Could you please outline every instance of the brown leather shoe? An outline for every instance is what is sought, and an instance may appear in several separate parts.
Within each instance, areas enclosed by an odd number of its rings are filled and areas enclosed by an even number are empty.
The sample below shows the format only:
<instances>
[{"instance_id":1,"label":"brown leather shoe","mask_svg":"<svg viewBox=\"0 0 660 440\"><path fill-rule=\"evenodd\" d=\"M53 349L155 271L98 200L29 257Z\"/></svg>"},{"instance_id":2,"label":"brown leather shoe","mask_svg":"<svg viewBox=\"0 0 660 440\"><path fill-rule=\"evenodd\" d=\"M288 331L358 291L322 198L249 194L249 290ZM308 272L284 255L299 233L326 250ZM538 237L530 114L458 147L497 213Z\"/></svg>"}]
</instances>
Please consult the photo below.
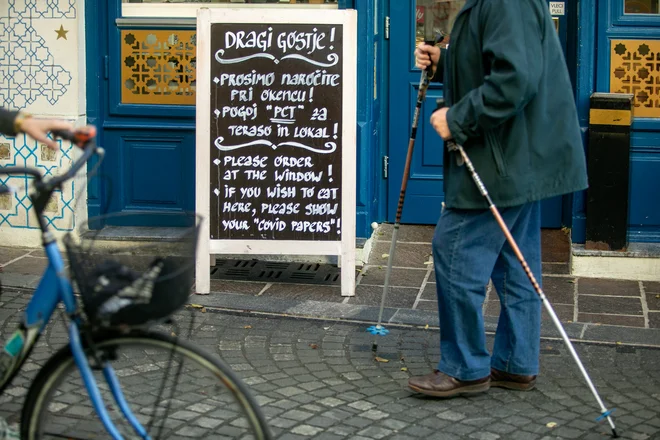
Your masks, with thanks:
<instances>
[{"instance_id":1,"label":"brown leather shoe","mask_svg":"<svg viewBox=\"0 0 660 440\"><path fill-rule=\"evenodd\" d=\"M491 368L491 386L523 391L534 389L537 376L527 375L518 375L504 372Z\"/></svg>"},{"instance_id":2,"label":"brown leather shoe","mask_svg":"<svg viewBox=\"0 0 660 440\"><path fill-rule=\"evenodd\" d=\"M449 376L435 369L432 373L422 376L411 377L408 382L408 385L411 390L427 395L437 397L452 397L464 394L468 394L484 392L488 390L490 386L490 376L481 379L470 381L461 381L455 378Z\"/></svg>"}]
</instances>

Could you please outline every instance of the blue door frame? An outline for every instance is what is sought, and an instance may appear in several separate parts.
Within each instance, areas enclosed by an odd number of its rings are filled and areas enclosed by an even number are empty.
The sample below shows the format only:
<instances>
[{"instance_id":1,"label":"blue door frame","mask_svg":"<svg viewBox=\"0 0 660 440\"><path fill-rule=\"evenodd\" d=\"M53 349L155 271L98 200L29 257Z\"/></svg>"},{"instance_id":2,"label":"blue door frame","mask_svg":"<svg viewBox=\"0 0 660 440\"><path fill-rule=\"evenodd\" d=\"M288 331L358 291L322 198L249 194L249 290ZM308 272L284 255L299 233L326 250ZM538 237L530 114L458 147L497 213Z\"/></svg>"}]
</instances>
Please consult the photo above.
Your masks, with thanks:
<instances>
[{"instance_id":1,"label":"blue door frame","mask_svg":"<svg viewBox=\"0 0 660 440\"><path fill-rule=\"evenodd\" d=\"M394 223L397 208L410 137L413 115L419 89L420 71L414 65L416 0L398 1L390 1L390 36L389 45L390 61L389 72L390 78L389 149L388 159L389 165L387 209L387 220ZM401 220L405 224L435 224L440 215L441 205L444 200L443 184L444 172L441 140L428 122L431 114L435 108L436 99L442 96L442 86L437 83L431 83L428 88L425 100L420 111L418 126Z\"/></svg>"},{"instance_id":2,"label":"blue door frame","mask_svg":"<svg viewBox=\"0 0 660 440\"><path fill-rule=\"evenodd\" d=\"M389 0L339 0L339 7L356 9L358 18L357 31L357 115L356 126L357 148L356 164L357 170L356 205L356 234L359 244L372 235L371 222L382 221L385 216L387 195L382 164L383 156L387 154L387 114L389 102L389 91L387 87L387 73L388 53L384 33L385 16L388 14Z\"/></svg>"},{"instance_id":3,"label":"blue door frame","mask_svg":"<svg viewBox=\"0 0 660 440\"><path fill-rule=\"evenodd\" d=\"M86 28L87 60L94 60L88 64L87 97L88 121L99 128L99 144L105 148L106 154L99 176L91 180L88 186L88 217L110 213L139 213L139 216L118 217L108 224L127 226L173 226L159 223L163 217L159 213L189 211L194 210L194 135L195 113L194 106L123 104L121 100L122 79L121 74L121 29L115 20L121 16L121 0L105 0L95 2L96 8L86 7ZM177 30L173 26L167 28Z\"/></svg>"},{"instance_id":4,"label":"blue door frame","mask_svg":"<svg viewBox=\"0 0 660 440\"><path fill-rule=\"evenodd\" d=\"M86 81L87 123L98 127L97 144L103 146L105 142L103 130L100 129L105 118L106 113L107 93L104 76L104 56L99 55L107 53L108 20L101 19L106 13L107 6L101 2L94 8L88 6L86 1L85 14L86 72ZM89 218L97 216L102 212L103 188L99 177L93 177L88 184L88 198L87 202L88 214ZM91 160L88 166L88 172L96 166L96 160Z\"/></svg>"}]
</instances>

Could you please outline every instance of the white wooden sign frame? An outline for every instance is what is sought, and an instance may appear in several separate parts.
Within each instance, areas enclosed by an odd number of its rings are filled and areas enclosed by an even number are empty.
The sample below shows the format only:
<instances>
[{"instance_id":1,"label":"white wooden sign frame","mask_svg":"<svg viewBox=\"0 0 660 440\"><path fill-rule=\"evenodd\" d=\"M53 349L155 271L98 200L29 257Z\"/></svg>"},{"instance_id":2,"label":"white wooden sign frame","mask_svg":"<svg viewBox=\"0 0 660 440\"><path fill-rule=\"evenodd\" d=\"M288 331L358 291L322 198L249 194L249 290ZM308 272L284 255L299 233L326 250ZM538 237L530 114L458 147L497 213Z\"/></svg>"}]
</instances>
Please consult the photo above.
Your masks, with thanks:
<instances>
[{"instance_id":1,"label":"white wooden sign frame","mask_svg":"<svg viewBox=\"0 0 660 440\"><path fill-rule=\"evenodd\" d=\"M200 8L197 13L196 118L196 212L203 216L197 253L195 291L200 294L210 294L210 269L212 255L231 254L254 255L298 255L339 256L341 268L341 296L355 296L355 239L356 217L356 150L357 10L312 10L284 8L280 9ZM212 143L210 138L211 72L211 63L214 58L211 52L211 26L215 23L323 24L342 24L342 92L342 109L341 164L342 168L341 215L341 241L277 240L210 240L210 150Z\"/></svg>"}]
</instances>

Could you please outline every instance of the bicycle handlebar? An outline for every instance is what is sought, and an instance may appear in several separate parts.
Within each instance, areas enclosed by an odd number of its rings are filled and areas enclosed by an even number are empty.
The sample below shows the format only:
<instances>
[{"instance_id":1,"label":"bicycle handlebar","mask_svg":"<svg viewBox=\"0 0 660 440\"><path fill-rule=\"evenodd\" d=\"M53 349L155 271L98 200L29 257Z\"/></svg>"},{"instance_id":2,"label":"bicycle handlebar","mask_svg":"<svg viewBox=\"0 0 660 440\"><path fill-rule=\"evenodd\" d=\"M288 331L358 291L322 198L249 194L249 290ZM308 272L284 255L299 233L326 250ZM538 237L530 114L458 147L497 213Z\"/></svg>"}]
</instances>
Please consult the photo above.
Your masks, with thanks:
<instances>
[{"instance_id":1,"label":"bicycle handlebar","mask_svg":"<svg viewBox=\"0 0 660 440\"><path fill-rule=\"evenodd\" d=\"M26 174L30 175L34 177L40 182L42 176L39 170L34 168L18 167L6 167L4 168L0 168L0 174Z\"/></svg>"},{"instance_id":2,"label":"bicycle handlebar","mask_svg":"<svg viewBox=\"0 0 660 440\"><path fill-rule=\"evenodd\" d=\"M57 131L53 132L53 135L70 141L83 150L83 154L81 158L74 162L68 171L64 174L51 179L51 185L58 186L65 181L74 177L75 175L87 162L95 153L103 154L102 149L97 148L94 141L96 134L96 130L94 126L90 126L72 131Z\"/></svg>"},{"instance_id":3,"label":"bicycle handlebar","mask_svg":"<svg viewBox=\"0 0 660 440\"><path fill-rule=\"evenodd\" d=\"M75 131L63 130L54 130L52 133L54 137L59 137L65 140L67 140L73 143L82 149L86 149L87 147L96 136L96 129L93 125L80 128L73 130Z\"/></svg>"}]
</instances>

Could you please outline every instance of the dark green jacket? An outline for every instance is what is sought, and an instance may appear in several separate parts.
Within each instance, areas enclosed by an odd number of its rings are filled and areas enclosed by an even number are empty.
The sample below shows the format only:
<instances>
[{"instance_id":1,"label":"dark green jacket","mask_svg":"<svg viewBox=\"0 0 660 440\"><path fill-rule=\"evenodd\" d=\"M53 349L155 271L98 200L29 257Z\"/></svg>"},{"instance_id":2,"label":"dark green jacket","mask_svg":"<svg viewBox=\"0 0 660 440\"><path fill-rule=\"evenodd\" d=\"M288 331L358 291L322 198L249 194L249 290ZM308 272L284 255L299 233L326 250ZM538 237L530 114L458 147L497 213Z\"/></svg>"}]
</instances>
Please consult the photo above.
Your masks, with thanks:
<instances>
[{"instance_id":1,"label":"dark green jacket","mask_svg":"<svg viewBox=\"0 0 660 440\"><path fill-rule=\"evenodd\" d=\"M447 116L449 127L454 139L464 147L496 205L502 207L513 206L587 188L586 164L574 97L564 55L545 0L468 0L456 18L448 50L442 52L441 61L433 80L444 81L444 96L449 110ZM447 207L469 209L488 207L465 166L459 167L454 157L445 148L444 159L445 202Z\"/></svg>"},{"instance_id":2,"label":"dark green jacket","mask_svg":"<svg viewBox=\"0 0 660 440\"><path fill-rule=\"evenodd\" d=\"M14 122L18 113L17 111L11 111L4 108L0 107L0 134L11 136L15 136L16 134L14 127Z\"/></svg>"}]
</instances>

